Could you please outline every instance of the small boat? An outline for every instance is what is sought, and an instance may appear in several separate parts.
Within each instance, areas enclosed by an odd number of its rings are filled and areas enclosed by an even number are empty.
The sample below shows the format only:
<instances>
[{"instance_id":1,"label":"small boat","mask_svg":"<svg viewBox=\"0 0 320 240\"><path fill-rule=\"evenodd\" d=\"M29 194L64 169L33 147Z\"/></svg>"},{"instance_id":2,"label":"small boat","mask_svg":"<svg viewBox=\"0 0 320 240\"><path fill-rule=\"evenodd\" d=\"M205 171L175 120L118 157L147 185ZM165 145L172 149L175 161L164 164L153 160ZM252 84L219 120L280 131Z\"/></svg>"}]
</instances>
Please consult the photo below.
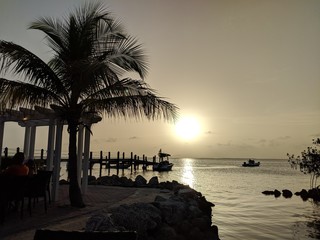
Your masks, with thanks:
<instances>
[{"instance_id":1,"label":"small boat","mask_svg":"<svg viewBox=\"0 0 320 240\"><path fill-rule=\"evenodd\" d=\"M241 165L244 167L256 167L260 166L260 162L255 162L255 160L253 159L249 159L248 162L245 162Z\"/></svg>"},{"instance_id":2,"label":"small boat","mask_svg":"<svg viewBox=\"0 0 320 240\"><path fill-rule=\"evenodd\" d=\"M159 162L154 164L153 167L153 171L171 171L173 166L173 164L169 162L169 156L171 156L170 154L166 153L162 153L161 148L158 154L159 158ZM154 160L156 159L154 156ZM164 160L165 159L167 160Z\"/></svg>"}]
</instances>

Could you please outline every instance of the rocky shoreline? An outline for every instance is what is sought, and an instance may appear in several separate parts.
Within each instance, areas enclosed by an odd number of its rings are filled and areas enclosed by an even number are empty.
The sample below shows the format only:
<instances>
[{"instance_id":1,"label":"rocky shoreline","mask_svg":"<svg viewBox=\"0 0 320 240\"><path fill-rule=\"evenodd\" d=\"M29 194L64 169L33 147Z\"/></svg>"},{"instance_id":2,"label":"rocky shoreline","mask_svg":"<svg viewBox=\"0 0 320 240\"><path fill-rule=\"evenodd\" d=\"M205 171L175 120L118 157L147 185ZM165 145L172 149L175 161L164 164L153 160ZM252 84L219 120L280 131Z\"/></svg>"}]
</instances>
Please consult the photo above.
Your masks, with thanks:
<instances>
[{"instance_id":1,"label":"rocky shoreline","mask_svg":"<svg viewBox=\"0 0 320 240\"><path fill-rule=\"evenodd\" d=\"M320 191L318 188L314 188L312 189L308 189L310 190L303 189L299 192L295 192L294 195L299 196L301 197L303 201L310 199L314 201L319 202L320 200ZM281 193L284 198L291 198L293 195L292 191L287 189L282 190L282 192L278 191L280 190L274 189L276 190L266 190L262 192L262 194L267 195L272 195L277 198L281 196Z\"/></svg>"},{"instance_id":2,"label":"rocky shoreline","mask_svg":"<svg viewBox=\"0 0 320 240\"><path fill-rule=\"evenodd\" d=\"M89 184L93 184L111 186L134 187L140 187L159 188L165 191L170 190L171 193L167 199L161 196L156 196L153 202L147 203L137 203L121 205L110 210L108 212L104 211L93 215L86 223L86 231L133 231L137 232L138 240L160 240L164 239L169 240L189 240L193 239L214 240L219 240L218 231L218 227L212 224L212 208L214 204L207 201L203 195L186 185L181 184L176 181L168 182L159 182L157 177L150 178L149 182L139 174L134 181L125 177L114 176L106 176L96 179L93 177L89 177Z\"/></svg>"}]
</instances>

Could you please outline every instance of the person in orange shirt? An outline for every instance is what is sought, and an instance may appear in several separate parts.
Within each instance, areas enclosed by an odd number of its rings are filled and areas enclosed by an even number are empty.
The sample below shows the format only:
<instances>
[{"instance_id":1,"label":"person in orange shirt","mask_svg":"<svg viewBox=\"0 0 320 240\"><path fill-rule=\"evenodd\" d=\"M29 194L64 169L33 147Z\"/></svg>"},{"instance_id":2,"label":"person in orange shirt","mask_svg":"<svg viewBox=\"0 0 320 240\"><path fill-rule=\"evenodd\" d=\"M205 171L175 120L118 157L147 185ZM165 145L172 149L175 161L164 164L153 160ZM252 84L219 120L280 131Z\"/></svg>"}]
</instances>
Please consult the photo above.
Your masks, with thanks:
<instances>
[{"instance_id":1,"label":"person in orange shirt","mask_svg":"<svg viewBox=\"0 0 320 240\"><path fill-rule=\"evenodd\" d=\"M4 172L5 175L18 176L27 176L29 172L29 168L24 164L24 153L20 152L17 152L13 157L12 159L13 163L12 165L8 166Z\"/></svg>"}]
</instances>

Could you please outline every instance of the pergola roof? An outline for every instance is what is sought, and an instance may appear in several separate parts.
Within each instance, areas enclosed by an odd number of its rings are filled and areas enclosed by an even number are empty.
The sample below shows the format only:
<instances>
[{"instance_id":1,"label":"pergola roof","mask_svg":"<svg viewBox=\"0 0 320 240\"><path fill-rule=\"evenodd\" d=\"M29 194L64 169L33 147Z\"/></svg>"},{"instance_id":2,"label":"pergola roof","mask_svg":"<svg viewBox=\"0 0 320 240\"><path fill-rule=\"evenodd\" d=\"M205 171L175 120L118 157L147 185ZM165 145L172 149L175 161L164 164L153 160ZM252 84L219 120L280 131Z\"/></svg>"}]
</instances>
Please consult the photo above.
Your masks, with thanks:
<instances>
[{"instance_id":1,"label":"pergola roof","mask_svg":"<svg viewBox=\"0 0 320 240\"><path fill-rule=\"evenodd\" d=\"M67 122L62 120L54 110L37 106L32 109L24 108L20 107L19 110L13 109L5 109L0 112L0 152L2 152L2 148L4 128L4 123L9 121L13 122L17 122L20 126L25 127L24 149L23 150L28 159L34 159L34 152L36 129L37 126L49 126L47 156L47 170L53 170L54 172L52 182L53 180L53 199L56 199L58 192L60 173L59 175L61 155L62 133L63 127ZM85 192L87 187L88 169L89 163L90 137L90 125L99 122L102 118L94 112L84 112L80 120L82 123L89 125L89 128L80 128L78 134L78 179L79 185L82 184L82 191ZM81 184L81 168L83 171L83 180ZM1 164L1 153L0 155L0 166Z\"/></svg>"},{"instance_id":2,"label":"pergola roof","mask_svg":"<svg viewBox=\"0 0 320 240\"><path fill-rule=\"evenodd\" d=\"M0 112L0 121L6 122L8 121L17 122L21 126L30 126L28 125L37 126L48 126L52 120L61 120L54 111L54 110L37 106L33 109L24 108L20 107L19 110L10 109L6 109ZM94 113L85 113L81 120L83 123L91 124L99 122L102 118L98 115ZM67 124L64 121L63 124Z\"/></svg>"}]
</instances>

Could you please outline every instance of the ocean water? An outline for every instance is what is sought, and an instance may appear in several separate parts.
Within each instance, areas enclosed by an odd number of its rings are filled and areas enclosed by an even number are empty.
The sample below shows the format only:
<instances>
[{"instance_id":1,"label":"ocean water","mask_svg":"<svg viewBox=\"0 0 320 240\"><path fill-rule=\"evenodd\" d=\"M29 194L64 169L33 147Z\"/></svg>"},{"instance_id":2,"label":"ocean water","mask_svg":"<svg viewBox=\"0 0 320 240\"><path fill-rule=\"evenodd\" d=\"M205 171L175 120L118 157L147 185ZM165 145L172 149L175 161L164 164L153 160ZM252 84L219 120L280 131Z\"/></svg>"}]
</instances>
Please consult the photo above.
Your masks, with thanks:
<instances>
[{"instance_id":1,"label":"ocean water","mask_svg":"<svg viewBox=\"0 0 320 240\"><path fill-rule=\"evenodd\" d=\"M281 196L277 198L270 196L263 195L261 191L278 189L279 190L288 189L294 192L309 188L309 176L291 168L287 160L261 159L261 167L247 168L240 166L246 159L202 159L185 158L181 159L170 159L174 163L173 170L169 172L154 172L151 170L144 171L141 169L131 175L130 170L120 171L119 175L128 177L133 179L138 175L142 175L148 180L154 176L158 176L159 181L170 181L175 180L181 183L186 184L203 194L209 202L214 202L212 222L219 227L219 235L222 240L243 239L266 239L283 239L320 239L320 206L310 201L304 201L299 197L294 195L292 198L287 199ZM95 165L93 171L94 175L98 177L99 171L99 166ZM104 169L102 174L107 176L107 170ZM115 174L116 170L112 169L110 175Z\"/></svg>"}]
</instances>

